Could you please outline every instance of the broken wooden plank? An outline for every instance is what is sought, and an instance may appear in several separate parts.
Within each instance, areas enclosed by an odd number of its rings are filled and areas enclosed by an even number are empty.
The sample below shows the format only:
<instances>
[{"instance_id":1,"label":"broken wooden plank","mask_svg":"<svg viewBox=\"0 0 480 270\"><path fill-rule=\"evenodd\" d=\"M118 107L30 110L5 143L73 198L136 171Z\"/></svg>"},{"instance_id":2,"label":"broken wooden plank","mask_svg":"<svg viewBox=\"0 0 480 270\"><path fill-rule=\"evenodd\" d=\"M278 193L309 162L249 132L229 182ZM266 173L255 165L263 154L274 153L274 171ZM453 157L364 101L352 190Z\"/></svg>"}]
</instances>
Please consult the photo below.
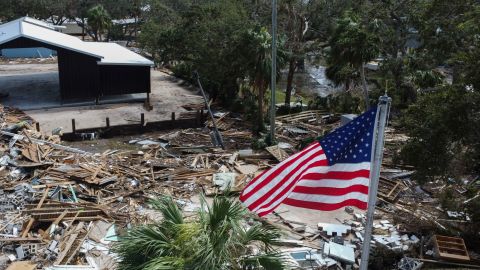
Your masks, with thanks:
<instances>
[{"instance_id":1,"label":"broken wooden plank","mask_svg":"<svg viewBox=\"0 0 480 270\"><path fill-rule=\"evenodd\" d=\"M22 238L26 238L27 237L30 230L35 220L34 218L30 218L28 223L24 230L23 231L21 236Z\"/></svg>"},{"instance_id":2,"label":"broken wooden plank","mask_svg":"<svg viewBox=\"0 0 480 270\"><path fill-rule=\"evenodd\" d=\"M33 263L29 261L16 261L12 263L5 269L8 270L33 270L37 268L37 264Z\"/></svg>"},{"instance_id":3,"label":"broken wooden plank","mask_svg":"<svg viewBox=\"0 0 480 270\"><path fill-rule=\"evenodd\" d=\"M47 187L44 191L44 192L41 199L36 208L36 209L40 209L45 200L48 195L48 193L50 189L50 187Z\"/></svg>"},{"instance_id":4,"label":"broken wooden plank","mask_svg":"<svg viewBox=\"0 0 480 270\"><path fill-rule=\"evenodd\" d=\"M288 158L289 155L282 149L277 145L273 145L275 146L266 147L265 150L267 151L279 161L281 162L282 161Z\"/></svg>"}]
</instances>

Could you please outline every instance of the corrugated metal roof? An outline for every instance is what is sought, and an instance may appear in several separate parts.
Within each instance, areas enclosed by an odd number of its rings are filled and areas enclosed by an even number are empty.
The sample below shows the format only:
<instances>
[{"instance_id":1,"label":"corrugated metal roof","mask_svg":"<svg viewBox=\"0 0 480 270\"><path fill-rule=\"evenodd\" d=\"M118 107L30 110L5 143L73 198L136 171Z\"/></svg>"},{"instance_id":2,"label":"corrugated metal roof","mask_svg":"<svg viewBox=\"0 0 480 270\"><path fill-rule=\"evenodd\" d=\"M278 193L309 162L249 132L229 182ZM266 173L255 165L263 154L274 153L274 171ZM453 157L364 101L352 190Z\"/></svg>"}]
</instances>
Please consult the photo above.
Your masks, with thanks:
<instances>
[{"instance_id":1,"label":"corrugated metal roof","mask_svg":"<svg viewBox=\"0 0 480 270\"><path fill-rule=\"evenodd\" d=\"M58 47L95 57L100 59L98 62L99 65L133 65L152 66L153 62L130 50L114 43L94 42L85 42L73 36L58 32L52 29L47 23L27 17L24 17L19 19L0 25L0 44L2 44L21 37L27 38Z\"/></svg>"}]
</instances>

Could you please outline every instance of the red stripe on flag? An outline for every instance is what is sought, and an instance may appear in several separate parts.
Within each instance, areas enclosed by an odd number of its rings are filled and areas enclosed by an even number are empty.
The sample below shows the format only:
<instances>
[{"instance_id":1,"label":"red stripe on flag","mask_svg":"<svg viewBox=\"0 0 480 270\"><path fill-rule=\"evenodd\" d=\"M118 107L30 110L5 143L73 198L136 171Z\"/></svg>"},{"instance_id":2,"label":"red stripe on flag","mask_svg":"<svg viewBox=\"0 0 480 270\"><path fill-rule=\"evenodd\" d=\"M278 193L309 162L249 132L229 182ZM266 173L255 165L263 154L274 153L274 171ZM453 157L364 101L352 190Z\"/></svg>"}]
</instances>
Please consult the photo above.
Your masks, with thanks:
<instances>
[{"instance_id":1,"label":"red stripe on flag","mask_svg":"<svg viewBox=\"0 0 480 270\"><path fill-rule=\"evenodd\" d=\"M262 172L248 183L244 189L244 190L255 182L259 179L265 174L271 170L275 168L271 168L266 170L265 170ZM242 201L244 201L246 196L242 190L242 194L241 192L239 199Z\"/></svg>"},{"instance_id":2,"label":"red stripe on flag","mask_svg":"<svg viewBox=\"0 0 480 270\"><path fill-rule=\"evenodd\" d=\"M363 210L367 209L367 202L362 201L355 199L350 199L343 201L342 202L333 204L304 201L287 198L282 203L297 207L312 209L316 210L329 211L337 210L346 206L354 206L358 208Z\"/></svg>"},{"instance_id":3,"label":"red stripe on flag","mask_svg":"<svg viewBox=\"0 0 480 270\"><path fill-rule=\"evenodd\" d=\"M288 161L281 166L277 168L277 167L272 168L266 172L272 172L269 176L261 181L258 185L249 192L248 193L244 193L240 196L240 200L243 201L247 200L249 197L260 190L272 181L281 173L286 170L290 170L290 173L283 179L288 179L291 175L291 174L295 172L295 168L299 168L312 159L324 153L319 143L318 145L312 148L301 155L296 156L295 158L291 157L286 161ZM316 151L318 151L318 153L313 154L309 157L296 166L292 168L292 164L298 160L302 156ZM256 182L260 181L261 177L262 176L258 176L249 183L245 189L246 189L251 185Z\"/></svg>"},{"instance_id":4,"label":"red stripe on flag","mask_svg":"<svg viewBox=\"0 0 480 270\"><path fill-rule=\"evenodd\" d=\"M271 172L273 173L263 180L253 189L250 192L246 193L243 192L240 197L241 202L246 200L246 199L269 183L282 171L288 168L303 155L306 155L316 151L321 150L321 145L317 142L312 144L304 150L292 156L285 160L283 164L281 163L275 167L268 170L264 173ZM262 177L258 176L250 182L244 190L248 189L248 187L257 182ZM323 149L322 152L323 154Z\"/></svg>"},{"instance_id":5,"label":"red stripe on flag","mask_svg":"<svg viewBox=\"0 0 480 270\"><path fill-rule=\"evenodd\" d=\"M330 171L326 173L312 173L306 174L303 178L303 179L316 180L326 179L345 180L350 180L357 177L362 177L369 178L370 174L370 170L357 170L359 171L354 171L350 172L346 171Z\"/></svg>"},{"instance_id":6,"label":"red stripe on flag","mask_svg":"<svg viewBox=\"0 0 480 270\"><path fill-rule=\"evenodd\" d=\"M277 189L281 189L281 192L274 197L271 201L262 205L261 208L265 208L275 203L280 198L284 195L297 184L299 180L303 178L302 174L307 170L313 167L326 166L328 165L327 159L322 160L313 162L304 168L300 173L296 170L291 170L288 175L285 176L285 178L271 189L271 191L267 192L260 198L248 206L249 209L252 210L259 206L259 205L265 202ZM312 159L313 159L317 156L313 154L313 156L299 164L300 165L296 168L300 168L308 163ZM286 182L291 180L292 175L298 173L298 175L287 185L289 186L283 187Z\"/></svg>"},{"instance_id":7,"label":"red stripe on flag","mask_svg":"<svg viewBox=\"0 0 480 270\"><path fill-rule=\"evenodd\" d=\"M368 187L363 185L354 185L344 188L321 187L315 187L297 186L294 188L292 192L308 194L322 195L339 196L347 194L353 192L359 192L368 195Z\"/></svg>"}]
</instances>

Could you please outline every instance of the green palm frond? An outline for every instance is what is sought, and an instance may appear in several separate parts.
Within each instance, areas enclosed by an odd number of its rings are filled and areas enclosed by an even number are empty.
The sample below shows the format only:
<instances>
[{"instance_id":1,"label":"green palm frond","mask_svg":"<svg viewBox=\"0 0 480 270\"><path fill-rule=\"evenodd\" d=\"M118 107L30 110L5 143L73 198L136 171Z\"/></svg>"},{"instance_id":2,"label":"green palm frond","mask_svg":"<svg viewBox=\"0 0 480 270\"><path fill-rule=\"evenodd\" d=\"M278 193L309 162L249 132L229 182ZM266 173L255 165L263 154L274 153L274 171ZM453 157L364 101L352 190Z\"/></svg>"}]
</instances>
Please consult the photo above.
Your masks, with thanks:
<instances>
[{"instance_id":1,"label":"green palm frond","mask_svg":"<svg viewBox=\"0 0 480 270\"><path fill-rule=\"evenodd\" d=\"M151 200L150 199L149 203L152 207L154 209L162 213L163 219L162 223L173 224L183 224L184 222L182 213L178 206L173 200L171 197L167 197L165 196L157 199Z\"/></svg>"},{"instance_id":2,"label":"green palm frond","mask_svg":"<svg viewBox=\"0 0 480 270\"><path fill-rule=\"evenodd\" d=\"M143 266L153 257L160 256L164 256L171 253L170 251L172 248L171 239L160 230L159 230L158 226L151 225L137 227L129 231L127 235L121 238L119 243L114 248L114 250L122 259L118 269L143 269Z\"/></svg>"},{"instance_id":3,"label":"green palm frond","mask_svg":"<svg viewBox=\"0 0 480 270\"><path fill-rule=\"evenodd\" d=\"M267 250L271 249L273 245L277 244L280 236L280 232L275 227L258 223L254 225L247 230L242 234L241 240L244 245L248 244L254 241L258 241L262 242Z\"/></svg>"},{"instance_id":4,"label":"green palm frond","mask_svg":"<svg viewBox=\"0 0 480 270\"><path fill-rule=\"evenodd\" d=\"M176 257L162 256L164 257L156 257L151 260L146 264L145 265L143 269L146 270L174 270L185 269L185 262L182 258Z\"/></svg>"},{"instance_id":5,"label":"green palm frond","mask_svg":"<svg viewBox=\"0 0 480 270\"><path fill-rule=\"evenodd\" d=\"M216 197L212 204L211 210L208 214L208 224L213 232L218 229L222 226L222 223L226 222L235 227L242 219L245 213L245 210L241 203L232 199L222 196L218 196L220 197Z\"/></svg>"},{"instance_id":6,"label":"green palm frond","mask_svg":"<svg viewBox=\"0 0 480 270\"><path fill-rule=\"evenodd\" d=\"M283 259L280 253L270 253L266 254L257 256L251 256L243 259L241 262L243 269L252 269L275 270L279 270L286 269L286 267Z\"/></svg>"},{"instance_id":7,"label":"green palm frond","mask_svg":"<svg viewBox=\"0 0 480 270\"><path fill-rule=\"evenodd\" d=\"M281 269L281 257L270 253L272 246L280 235L275 228L259 223L246 229L243 221L247 211L237 199L225 196L219 196L214 198L210 206L205 197L201 195L200 202L201 206L196 220L186 222L183 218L182 213L172 198L164 197L150 201L152 207L162 213L164 218L160 223L137 227L129 231L127 235L121 239L115 250L120 257L119 270L130 269L136 270L145 269L155 270L174 269L204 270L209 269L240 269L244 266L251 266L255 269ZM246 257L249 253L247 245L261 244L267 252L265 256Z\"/></svg>"}]
</instances>

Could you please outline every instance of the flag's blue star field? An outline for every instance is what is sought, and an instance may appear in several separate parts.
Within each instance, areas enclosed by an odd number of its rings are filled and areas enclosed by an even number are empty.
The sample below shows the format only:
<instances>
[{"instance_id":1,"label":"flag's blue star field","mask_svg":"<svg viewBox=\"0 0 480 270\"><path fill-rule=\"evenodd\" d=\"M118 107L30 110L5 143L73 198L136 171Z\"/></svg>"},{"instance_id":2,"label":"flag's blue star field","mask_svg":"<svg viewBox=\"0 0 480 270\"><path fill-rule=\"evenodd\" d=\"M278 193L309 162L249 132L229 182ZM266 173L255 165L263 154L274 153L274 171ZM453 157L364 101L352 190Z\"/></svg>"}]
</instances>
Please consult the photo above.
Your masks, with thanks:
<instances>
[{"instance_id":1,"label":"flag's blue star field","mask_svg":"<svg viewBox=\"0 0 480 270\"><path fill-rule=\"evenodd\" d=\"M370 162L371 156L373 132L377 109L375 107L359 116L345 125L337 129L320 140L320 142L330 166L339 163L353 163Z\"/></svg>"}]
</instances>

